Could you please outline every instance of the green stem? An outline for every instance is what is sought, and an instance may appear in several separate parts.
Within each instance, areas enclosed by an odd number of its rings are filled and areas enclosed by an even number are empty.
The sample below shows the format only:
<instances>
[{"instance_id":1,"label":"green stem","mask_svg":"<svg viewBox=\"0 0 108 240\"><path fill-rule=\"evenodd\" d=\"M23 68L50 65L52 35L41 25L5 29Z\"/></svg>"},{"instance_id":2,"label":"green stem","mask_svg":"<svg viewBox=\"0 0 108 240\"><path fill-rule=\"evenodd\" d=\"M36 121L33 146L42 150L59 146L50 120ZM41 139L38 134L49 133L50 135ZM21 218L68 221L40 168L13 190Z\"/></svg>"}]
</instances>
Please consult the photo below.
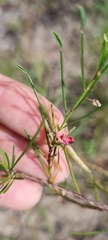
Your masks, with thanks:
<instances>
[{"instance_id":1,"label":"green stem","mask_svg":"<svg viewBox=\"0 0 108 240\"><path fill-rule=\"evenodd\" d=\"M64 65L63 52L61 48L60 51L60 59L61 73L61 82L62 90L63 102L65 113L66 115L67 111L66 97L66 90L64 76Z\"/></svg>"},{"instance_id":2,"label":"green stem","mask_svg":"<svg viewBox=\"0 0 108 240\"><path fill-rule=\"evenodd\" d=\"M84 90L86 89L85 75L84 72L84 32L82 29L80 32L80 39L81 53L81 70L82 78L82 82Z\"/></svg>"},{"instance_id":3,"label":"green stem","mask_svg":"<svg viewBox=\"0 0 108 240\"><path fill-rule=\"evenodd\" d=\"M42 122L39 127L37 132L35 134L32 139L27 146L20 156L18 158L14 164L13 163L12 169L13 169L24 155L29 149L32 145L35 140L35 139L40 131L43 124Z\"/></svg>"},{"instance_id":4,"label":"green stem","mask_svg":"<svg viewBox=\"0 0 108 240\"><path fill-rule=\"evenodd\" d=\"M72 166L69 159L68 154L65 148L64 147L64 151L66 158L69 169L70 173L71 176L76 189L78 194L82 194L81 193L80 191L76 180L72 169Z\"/></svg>"},{"instance_id":5,"label":"green stem","mask_svg":"<svg viewBox=\"0 0 108 240\"><path fill-rule=\"evenodd\" d=\"M97 234L104 233L108 232L108 229L104 230L97 231L87 232L70 232L69 235L76 236L81 236L79 237L84 236L97 235Z\"/></svg>"},{"instance_id":6,"label":"green stem","mask_svg":"<svg viewBox=\"0 0 108 240\"><path fill-rule=\"evenodd\" d=\"M50 174L45 165L43 161L40 156L40 151L39 153L37 149L33 149L36 156L38 160L44 171L49 178Z\"/></svg>"},{"instance_id":7,"label":"green stem","mask_svg":"<svg viewBox=\"0 0 108 240\"><path fill-rule=\"evenodd\" d=\"M98 107L98 108L83 116L75 120L74 120L68 124L68 126L72 125L88 117L101 110L107 106L108 106L108 102L104 104L100 107Z\"/></svg>"},{"instance_id":8,"label":"green stem","mask_svg":"<svg viewBox=\"0 0 108 240\"><path fill-rule=\"evenodd\" d=\"M94 77L87 87L86 89L79 98L78 100L70 111L65 118L61 126L60 127L60 131L64 125L67 121L71 115L76 109L83 101L91 91L95 85L106 71L107 71L108 67L108 65L106 65L104 69L100 72L101 71L96 72L95 76Z\"/></svg>"}]
</instances>

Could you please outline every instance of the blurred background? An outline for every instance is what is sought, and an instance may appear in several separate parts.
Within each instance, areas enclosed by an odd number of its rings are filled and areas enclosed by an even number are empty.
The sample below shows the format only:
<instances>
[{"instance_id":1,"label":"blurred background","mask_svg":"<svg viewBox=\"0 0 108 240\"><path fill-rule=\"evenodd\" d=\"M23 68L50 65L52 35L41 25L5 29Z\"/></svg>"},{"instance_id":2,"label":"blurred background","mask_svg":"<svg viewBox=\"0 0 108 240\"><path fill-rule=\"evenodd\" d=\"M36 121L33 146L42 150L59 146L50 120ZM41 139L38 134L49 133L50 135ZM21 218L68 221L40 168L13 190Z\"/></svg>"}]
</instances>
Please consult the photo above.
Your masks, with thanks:
<instances>
[{"instance_id":1,"label":"blurred background","mask_svg":"<svg viewBox=\"0 0 108 240\"><path fill-rule=\"evenodd\" d=\"M19 64L28 70L39 92L52 102L63 112L62 97L61 98L60 77L59 49L54 38L51 33L51 30L57 31L63 42L65 70L65 78L66 84L68 109L70 109L83 91L81 83L80 52L80 17L77 6L79 4L85 8L87 14L87 18L85 32L85 71L87 82L92 79L96 71L98 58L103 39L103 35L108 25L108 0L60 0L56 1L52 0L0 0L0 72L21 82L28 84L25 76L17 69L16 65ZM101 212L94 210L83 209L77 205L64 201L59 197L50 196L48 190L44 189L42 198L38 205L28 211L20 212L4 209L0 209L0 240L53 240L75 240L73 239L87 240L91 239L95 240L108 239L108 233L102 233L94 236L83 236L77 237L68 235L70 231L91 231L102 230L108 228L108 213ZM75 125L77 127L73 134L75 141L74 147L80 156L90 162L94 162L103 168L108 169L108 118L107 109L104 109L88 119L80 123ZM80 188L83 195L95 199L95 195L93 187L90 183L90 179L73 163L73 168ZM108 72L97 85L94 90L90 95L91 98L97 99L102 103L108 102ZM71 120L75 119L82 116L95 108L87 101L78 108ZM98 195L99 201L108 205L108 200L107 193L98 191ZM108 181L104 177L100 176L100 180L107 185ZM74 192L74 185L70 187Z\"/></svg>"}]
</instances>

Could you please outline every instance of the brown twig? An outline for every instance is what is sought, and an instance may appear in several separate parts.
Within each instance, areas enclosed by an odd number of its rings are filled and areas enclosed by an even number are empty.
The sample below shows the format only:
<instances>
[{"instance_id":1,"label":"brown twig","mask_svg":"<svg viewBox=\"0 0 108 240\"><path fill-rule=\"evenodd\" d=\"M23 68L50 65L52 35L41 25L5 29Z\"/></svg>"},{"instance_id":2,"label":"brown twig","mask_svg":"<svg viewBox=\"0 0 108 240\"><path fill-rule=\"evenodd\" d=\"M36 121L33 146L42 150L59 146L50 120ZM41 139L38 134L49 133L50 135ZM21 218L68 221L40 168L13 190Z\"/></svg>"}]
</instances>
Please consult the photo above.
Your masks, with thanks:
<instances>
[{"instance_id":1,"label":"brown twig","mask_svg":"<svg viewBox=\"0 0 108 240\"><path fill-rule=\"evenodd\" d=\"M48 187L57 195L61 196L67 200L74 203L79 205L80 206L84 208L94 209L102 211L107 211L108 213L108 206L92 200L93 199L89 199L80 194L73 192L62 187L56 184L52 183L50 183L46 180L40 179L26 174L24 173L18 172L17 171L15 179L16 177L17 179L22 177L22 178L37 182L43 186L47 186ZM78 199L79 201L75 200Z\"/></svg>"}]
</instances>

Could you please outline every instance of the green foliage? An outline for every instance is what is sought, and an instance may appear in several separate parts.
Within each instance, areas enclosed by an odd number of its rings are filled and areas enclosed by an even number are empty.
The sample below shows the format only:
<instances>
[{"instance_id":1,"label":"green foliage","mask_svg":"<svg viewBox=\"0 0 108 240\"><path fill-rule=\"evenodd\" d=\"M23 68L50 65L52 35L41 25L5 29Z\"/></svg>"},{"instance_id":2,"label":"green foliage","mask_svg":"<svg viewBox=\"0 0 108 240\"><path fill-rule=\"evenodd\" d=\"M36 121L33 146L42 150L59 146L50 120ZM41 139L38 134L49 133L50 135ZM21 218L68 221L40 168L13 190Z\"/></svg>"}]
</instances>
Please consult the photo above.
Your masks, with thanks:
<instances>
[{"instance_id":1,"label":"green foliage","mask_svg":"<svg viewBox=\"0 0 108 240\"><path fill-rule=\"evenodd\" d=\"M52 31L52 33L54 36L60 48L60 60L61 74L61 82L62 94L64 109L66 115L67 113L67 108L66 93L66 89L64 75L64 63L63 50L62 49L63 45L61 40L59 36L56 32Z\"/></svg>"},{"instance_id":2,"label":"green foliage","mask_svg":"<svg viewBox=\"0 0 108 240\"><path fill-rule=\"evenodd\" d=\"M69 235L76 236L81 236L79 237L84 236L88 236L97 235L101 233L104 233L108 232L108 229L104 230L95 231L87 232L70 232Z\"/></svg>"},{"instance_id":3,"label":"green foliage","mask_svg":"<svg viewBox=\"0 0 108 240\"><path fill-rule=\"evenodd\" d=\"M108 64L108 27L105 34L104 33L104 38L102 47L99 58L98 63L98 71L102 71Z\"/></svg>"},{"instance_id":4,"label":"green foliage","mask_svg":"<svg viewBox=\"0 0 108 240\"><path fill-rule=\"evenodd\" d=\"M61 47L62 49L62 42L60 38L56 32L52 30L52 33L56 40L60 48Z\"/></svg>"},{"instance_id":5,"label":"green foliage","mask_svg":"<svg viewBox=\"0 0 108 240\"><path fill-rule=\"evenodd\" d=\"M78 5L79 13L80 11L81 23L81 29L84 29L86 24L86 14L85 10L82 6Z\"/></svg>"}]
</instances>

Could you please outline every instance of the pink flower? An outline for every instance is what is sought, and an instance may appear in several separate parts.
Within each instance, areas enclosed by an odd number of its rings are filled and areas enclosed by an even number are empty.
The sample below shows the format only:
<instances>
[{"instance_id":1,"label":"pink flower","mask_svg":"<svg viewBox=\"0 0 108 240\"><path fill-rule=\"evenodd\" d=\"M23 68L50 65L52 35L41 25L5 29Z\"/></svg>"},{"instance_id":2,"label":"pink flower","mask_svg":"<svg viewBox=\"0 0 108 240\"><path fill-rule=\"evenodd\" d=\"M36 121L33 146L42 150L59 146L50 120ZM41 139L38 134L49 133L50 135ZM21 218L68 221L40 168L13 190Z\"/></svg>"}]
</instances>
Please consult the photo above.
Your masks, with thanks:
<instances>
[{"instance_id":1,"label":"pink flower","mask_svg":"<svg viewBox=\"0 0 108 240\"><path fill-rule=\"evenodd\" d=\"M68 130L64 130L64 132L62 131L58 131L56 135L60 143L65 143L63 144L68 145L74 142L74 138L70 136L68 136Z\"/></svg>"}]
</instances>

